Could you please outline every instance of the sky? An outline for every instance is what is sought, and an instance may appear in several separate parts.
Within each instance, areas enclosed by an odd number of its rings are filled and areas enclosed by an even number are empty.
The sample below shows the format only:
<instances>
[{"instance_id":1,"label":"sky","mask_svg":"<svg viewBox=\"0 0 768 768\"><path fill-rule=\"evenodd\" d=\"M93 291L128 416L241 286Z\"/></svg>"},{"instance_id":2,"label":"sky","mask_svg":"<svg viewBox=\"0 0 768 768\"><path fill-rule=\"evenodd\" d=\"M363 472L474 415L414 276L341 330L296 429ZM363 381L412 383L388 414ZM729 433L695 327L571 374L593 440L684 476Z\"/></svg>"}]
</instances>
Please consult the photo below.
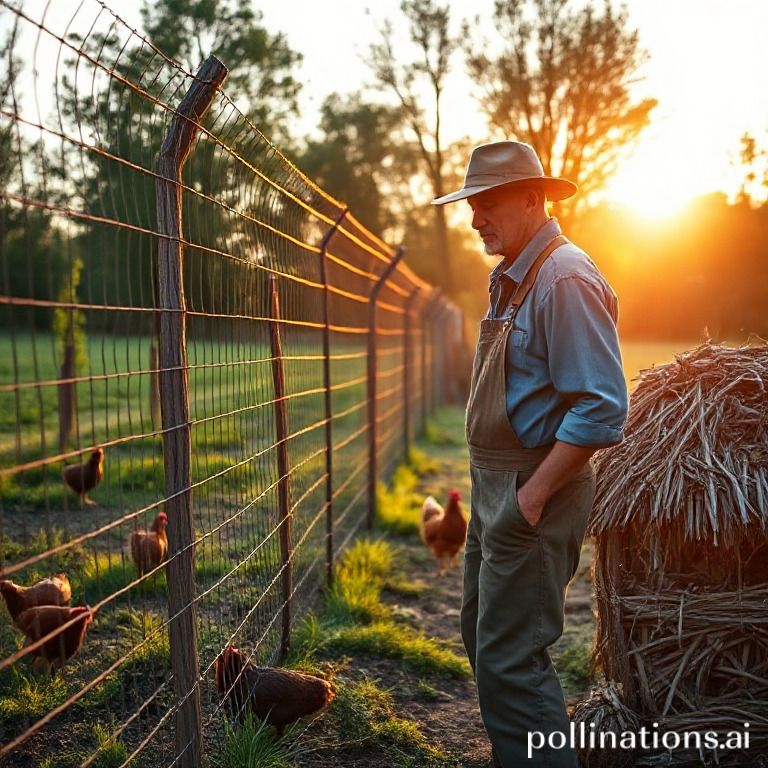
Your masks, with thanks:
<instances>
[{"instance_id":1,"label":"sky","mask_svg":"<svg viewBox=\"0 0 768 768\"><path fill-rule=\"evenodd\" d=\"M605 198L649 216L672 215L694 197L716 189L734 194L741 176L732 165L738 154L740 136L748 130L768 145L768 68L765 64L765 32L768 28L768 0L627 0L630 22L639 32L641 46L650 53L636 88L638 96L654 96L659 102L648 127L606 190ZM365 60L370 43L378 39L378 31L386 17L394 20L396 33L406 36L397 0L336 0L332 3L317 3L310 0L260 0L254 3L270 32L284 32L290 46L305 56L299 74L304 84L301 100L302 116L295 127L296 135L312 135L323 99L333 91L345 93L368 86L370 97L382 97L374 88ZM488 139L486 126L458 56L446 93L444 124L446 141L468 136L478 144ZM47 26L64 25L76 6L68 0L27 0L25 6L33 17L48 8ZM449 5L458 30L461 20L479 15L488 32L494 0L452 0ZM127 23L139 26L140 0L105 0ZM0 27L3 15L10 16L9 11L0 8Z\"/></svg>"},{"instance_id":2,"label":"sky","mask_svg":"<svg viewBox=\"0 0 768 768\"><path fill-rule=\"evenodd\" d=\"M740 177L731 164L738 155L739 137L746 131L768 140L768 67L766 63L766 31L768 27L768 0L629 0L627 4L631 26L639 31L640 42L650 55L637 88L638 96L654 96L659 102L651 123L639 140L633 157L626 161L606 191L606 197L647 215L674 214L696 195L715 190L735 193ZM364 2L337 0L330 5L294 0L265 0L259 4L268 25L284 30L290 43L304 54L304 111L310 120L327 92L352 90L371 80L364 59L369 43L377 38L377 30L384 17L397 18L400 0L379 0L367 14ZM471 94L472 85L462 73L455 75L446 96L446 125L459 136L466 134L481 144L486 138L485 123ZM453 0L450 4L453 17L460 18L492 14L493 0Z\"/></svg>"}]
</instances>

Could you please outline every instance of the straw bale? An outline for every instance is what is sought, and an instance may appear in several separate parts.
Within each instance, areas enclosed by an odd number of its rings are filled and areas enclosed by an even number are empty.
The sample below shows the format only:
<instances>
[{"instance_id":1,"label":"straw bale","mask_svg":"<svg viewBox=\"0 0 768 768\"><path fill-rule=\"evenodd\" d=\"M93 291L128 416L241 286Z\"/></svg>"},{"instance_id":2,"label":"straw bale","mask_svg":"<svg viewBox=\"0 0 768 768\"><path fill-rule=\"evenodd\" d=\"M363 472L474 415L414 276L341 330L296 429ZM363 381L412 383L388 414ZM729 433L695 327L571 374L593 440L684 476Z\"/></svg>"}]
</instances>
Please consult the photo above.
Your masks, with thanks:
<instances>
[{"instance_id":1,"label":"straw bale","mask_svg":"<svg viewBox=\"0 0 768 768\"><path fill-rule=\"evenodd\" d=\"M768 345L762 339L736 349L709 342L676 357L675 362L642 371L632 397L624 442L595 456L598 483L590 529L594 536L615 528L657 526L680 522L685 540L733 544L745 530L763 537L768 529Z\"/></svg>"}]
</instances>

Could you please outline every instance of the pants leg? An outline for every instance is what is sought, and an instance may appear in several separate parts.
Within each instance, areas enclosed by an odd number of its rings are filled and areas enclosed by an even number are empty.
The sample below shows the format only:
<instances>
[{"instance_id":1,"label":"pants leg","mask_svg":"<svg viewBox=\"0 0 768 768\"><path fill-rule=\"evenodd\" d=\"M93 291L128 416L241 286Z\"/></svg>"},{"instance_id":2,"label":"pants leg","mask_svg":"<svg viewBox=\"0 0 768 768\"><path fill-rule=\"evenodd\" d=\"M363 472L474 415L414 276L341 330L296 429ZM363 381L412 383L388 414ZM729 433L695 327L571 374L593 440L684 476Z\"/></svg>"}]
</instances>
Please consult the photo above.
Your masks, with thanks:
<instances>
[{"instance_id":1,"label":"pants leg","mask_svg":"<svg viewBox=\"0 0 768 768\"><path fill-rule=\"evenodd\" d=\"M516 499L518 472L473 469L473 511L477 510L481 525L481 554L478 576L475 670L482 716L495 750L504 768L523 766L554 768L574 768L578 764L571 748L534 750L528 759L528 735L535 732L546 736L556 731L568 735L569 725L561 686L546 649L562 635L564 592L578 562L578 554L592 500L591 485L588 493L583 482L571 483L552 497L538 526L532 527L521 515Z\"/></svg>"},{"instance_id":2,"label":"pants leg","mask_svg":"<svg viewBox=\"0 0 768 768\"><path fill-rule=\"evenodd\" d=\"M479 574L482 557L480 541L477 529L477 516L472 513L469 523L465 548L463 586L460 626L463 643L471 666L474 673L476 664L478 605Z\"/></svg>"}]
</instances>

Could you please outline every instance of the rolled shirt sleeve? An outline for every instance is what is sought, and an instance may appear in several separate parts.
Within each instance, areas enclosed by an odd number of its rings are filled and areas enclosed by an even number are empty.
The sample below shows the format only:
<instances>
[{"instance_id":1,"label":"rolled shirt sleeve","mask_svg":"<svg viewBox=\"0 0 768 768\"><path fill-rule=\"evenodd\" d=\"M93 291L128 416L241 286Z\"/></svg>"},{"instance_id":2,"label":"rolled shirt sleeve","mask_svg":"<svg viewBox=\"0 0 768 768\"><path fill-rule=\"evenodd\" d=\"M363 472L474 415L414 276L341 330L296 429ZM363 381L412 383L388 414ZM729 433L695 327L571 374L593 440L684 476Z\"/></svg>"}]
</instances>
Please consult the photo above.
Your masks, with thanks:
<instances>
[{"instance_id":1,"label":"rolled shirt sleeve","mask_svg":"<svg viewBox=\"0 0 768 768\"><path fill-rule=\"evenodd\" d=\"M621 442L628 409L627 394L616 327L617 303L614 295L606 291L602 285L585 275L559 275L541 298L538 316L543 317L552 385L569 406L555 435L556 439L580 446L598 448L610 446Z\"/></svg>"}]
</instances>

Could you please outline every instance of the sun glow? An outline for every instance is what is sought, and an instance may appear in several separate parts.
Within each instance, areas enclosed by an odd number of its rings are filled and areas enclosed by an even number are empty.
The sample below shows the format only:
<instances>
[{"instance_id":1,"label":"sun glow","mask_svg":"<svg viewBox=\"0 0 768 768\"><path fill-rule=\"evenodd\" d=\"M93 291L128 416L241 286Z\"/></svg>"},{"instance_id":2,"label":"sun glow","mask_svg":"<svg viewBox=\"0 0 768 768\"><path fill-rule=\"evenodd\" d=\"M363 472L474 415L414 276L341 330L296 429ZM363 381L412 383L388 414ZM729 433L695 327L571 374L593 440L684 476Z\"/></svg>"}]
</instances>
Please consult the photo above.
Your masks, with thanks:
<instances>
[{"instance_id":1,"label":"sun glow","mask_svg":"<svg viewBox=\"0 0 768 768\"><path fill-rule=\"evenodd\" d=\"M633 213L643 218L658 220L669 219L679 214L693 199L700 190L690 189L684 184L676 184L670 179L658 179L646 174L633 175L628 173L617 177L609 183L603 196L608 201L629 209Z\"/></svg>"},{"instance_id":2,"label":"sun glow","mask_svg":"<svg viewBox=\"0 0 768 768\"><path fill-rule=\"evenodd\" d=\"M699 195L714 187L707 168L698 168L694 162L686 162L679 149L669 146L675 137L665 134L660 134L641 143L634 154L618 166L617 172L608 182L601 196L607 202L627 208L640 217L656 220L668 219L677 215ZM678 163L670 163L670 157L677 157Z\"/></svg>"}]
</instances>

